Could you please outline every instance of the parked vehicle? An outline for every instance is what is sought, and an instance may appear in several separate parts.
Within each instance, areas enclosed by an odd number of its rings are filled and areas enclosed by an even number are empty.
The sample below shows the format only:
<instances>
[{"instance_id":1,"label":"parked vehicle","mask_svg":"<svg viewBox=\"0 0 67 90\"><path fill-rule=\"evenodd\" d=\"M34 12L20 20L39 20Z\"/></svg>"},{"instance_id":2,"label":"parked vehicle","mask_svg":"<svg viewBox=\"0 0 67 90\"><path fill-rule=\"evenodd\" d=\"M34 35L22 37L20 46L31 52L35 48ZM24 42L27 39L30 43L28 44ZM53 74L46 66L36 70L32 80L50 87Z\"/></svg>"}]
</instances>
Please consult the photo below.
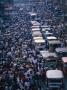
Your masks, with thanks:
<instances>
[{"instance_id":1,"label":"parked vehicle","mask_svg":"<svg viewBox=\"0 0 67 90\"><path fill-rule=\"evenodd\" d=\"M64 79L63 72L60 70L48 70L46 73L47 86L47 89L50 90L54 90L54 89L58 90L62 90L62 89L64 85ZM63 88L63 90L64 90L64 89Z\"/></svg>"}]
</instances>

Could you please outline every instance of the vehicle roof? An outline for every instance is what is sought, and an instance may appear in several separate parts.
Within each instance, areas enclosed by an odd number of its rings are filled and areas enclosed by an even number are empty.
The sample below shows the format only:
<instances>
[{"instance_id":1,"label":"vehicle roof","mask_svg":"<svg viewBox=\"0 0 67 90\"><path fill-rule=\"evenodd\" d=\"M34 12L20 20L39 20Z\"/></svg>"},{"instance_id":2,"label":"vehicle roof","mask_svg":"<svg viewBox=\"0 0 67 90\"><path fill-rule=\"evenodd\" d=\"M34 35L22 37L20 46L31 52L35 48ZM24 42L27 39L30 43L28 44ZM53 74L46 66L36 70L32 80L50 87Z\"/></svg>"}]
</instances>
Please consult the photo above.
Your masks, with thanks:
<instances>
[{"instance_id":1,"label":"vehicle roof","mask_svg":"<svg viewBox=\"0 0 67 90\"><path fill-rule=\"evenodd\" d=\"M28 13L32 16L36 16L38 14L34 12L30 12Z\"/></svg>"},{"instance_id":2,"label":"vehicle roof","mask_svg":"<svg viewBox=\"0 0 67 90\"><path fill-rule=\"evenodd\" d=\"M62 61L65 63L67 63L67 57L62 57Z\"/></svg>"},{"instance_id":3,"label":"vehicle roof","mask_svg":"<svg viewBox=\"0 0 67 90\"><path fill-rule=\"evenodd\" d=\"M47 42L50 44L61 44L60 40L52 40Z\"/></svg>"},{"instance_id":4,"label":"vehicle roof","mask_svg":"<svg viewBox=\"0 0 67 90\"><path fill-rule=\"evenodd\" d=\"M32 25L31 29L32 28L39 28L41 26L37 25Z\"/></svg>"},{"instance_id":5,"label":"vehicle roof","mask_svg":"<svg viewBox=\"0 0 67 90\"><path fill-rule=\"evenodd\" d=\"M43 39L38 39L36 40L35 38L34 42L37 43L45 43L45 40Z\"/></svg>"},{"instance_id":6,"label":"vehicle roof","mask_svg":"<svg viewBox=\"0 0 67 90\"><path fill-rule=\"evenodd\" d=\"M67 52L67 47L62 47L64 48L59 47L61 48L56 48L56 52Z\"/></svg>"},{"instance_id":7,"label":"vehicle roof","mask_svg":"<svg viewBox=\"0 0 67 90\"><path fill-rule=\"evenodd\" d=\"M50 36L46 38L49 40L54 40L58 39L54 36Z\"/></svg>"},{"instance_id":8,"label":"vehicle roof","mask_svg":"<svg viewBox=\"0 0 67 90\"><path fill-rule=\"evenodd\" d=\"M40 28L39 28L35 27L37 28L32 28L32 31L40 31Z\"/></svg>"},{"instance_id":9,"label":"vehicle roof","mask_svg":"<svg viewBox=\"0 0 67 90\"><path fill-rule=\"evenodd\" d=\"M57 79L55 78L59 79L63 78L63 74L61 70L48 70L46 73L46 77L50 79Z\"/></svg>"},{"instance_id":10,"label":"vehicle roof","mask_svg":"<svg viewBox=\"0 0 67 90\"><path fill-rule=\"evenodd\" d=\"M34 26L39 25L40 25L40 23L36 21L31 21L32 25L36 25Z\"/></svg>"},{"instance_id":11,"label":"vehicle roof","mask_svg":"<svg viewBox=\"0 0 67 90\"><path fill-rule=\"evenodd\" d=\"M38 39L42 39L44 38L40 36L38 37L33 37L33 39L40 40Z\"/></svg>"},{"instance_id":12,"label":"vehicle roof","mask_svg":"<svg viewBox=\"0 0 67 90\"><path fill-rule=\"evenodd\" d=\"M43 51L45 50L41 51L40 52L44 59L45 58L52 57L56 57L57 59L57 57L56 53L48 52L50 51Z\"/></svg>"}]
</instances>

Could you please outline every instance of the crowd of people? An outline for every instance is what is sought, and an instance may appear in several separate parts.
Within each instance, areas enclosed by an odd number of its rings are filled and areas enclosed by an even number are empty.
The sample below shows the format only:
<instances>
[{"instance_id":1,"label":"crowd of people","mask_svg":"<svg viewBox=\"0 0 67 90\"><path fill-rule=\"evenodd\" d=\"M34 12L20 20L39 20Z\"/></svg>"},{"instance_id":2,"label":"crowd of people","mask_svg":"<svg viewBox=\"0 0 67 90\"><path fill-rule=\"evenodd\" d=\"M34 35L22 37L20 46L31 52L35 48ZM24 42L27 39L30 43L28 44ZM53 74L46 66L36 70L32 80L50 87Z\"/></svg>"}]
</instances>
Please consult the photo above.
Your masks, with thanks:
<instances>
[{"instance_id":1,"label":"crowd of people","mask_svg":"<svg viewBox=\"0 0 67 90\"><path fill-rule=\"evenodd\" d=\"M24 90L29 90L36 87L35 82L33 79L34 79L35 72L37 72L37 74L39 74L38 72L39 70L41 74L42 65L41 60L41 59L37 57L36 50L35 52L34 43L33 45L30 29L30 23L28 19L29 15L28 17L27 12L23 11L22 10L22 14L20 11L16 11L18 12L18 16L14 16L9 23L10 25L6 30L6 31L3 35L3 33L0 35L2 40L1 39L0 53L1 63L2 65L0 71L0 78L1 76L0 86L1 90L15 90L19 89ZM38 89L33 89L36 90Z\"/></svg>"},{"instance_id":2,"label":"crowd of people","mask_svg":"<svg viewBox=\"0 0 67 90\"><path fill-rule=\"evenodd\" d=\"M12 15L10 19L8 20L4 20L6 21L2 23L5 25L5 30L4 34L2 31L0 34L0 90L42 90L41 82L45 83L45 71L44 64L42 60L43 59L41 55L35 50L35 45L32 39L31 28L30 17L28 13L29 10L26 8L24 6L22 11L18 9L15 5L14 9L15 8L18 10L15 10L16 14ZM57 3L58 2L54 2L56 5L57 6L53 5L55 6L49 9L47 8L48 4L48 2L47 1L47 6L43 5L43 7L41 7L39 6L41 5L36 5L34 6L34 11L36 8L36 11L39 15L40 21L42 24L45 23L45 20L47 17L44 17L44 11L42 12L42 10L46 10L46 11L49 10L52 15L51 18L50 16L52 22L50 23L46 22L46 23L50 25L53 31L54 32L55 32L58 37L58 38L63 39L63 43L65 38L66 39L64 36L63 29L65 32L63 25L64 24L60 21L59 23L56 22L53 26L53 16L55 15L54 10L52 10L53 8L57 10L58 10L59 6ZM33 8L32 6L30 6L28 7ZM42 9L40 10L39 8L40 8ZM49 13L50 12L46 13L49 14ZM42 13L40 13L41 11Z\"/></svg>"}]
</instances>

